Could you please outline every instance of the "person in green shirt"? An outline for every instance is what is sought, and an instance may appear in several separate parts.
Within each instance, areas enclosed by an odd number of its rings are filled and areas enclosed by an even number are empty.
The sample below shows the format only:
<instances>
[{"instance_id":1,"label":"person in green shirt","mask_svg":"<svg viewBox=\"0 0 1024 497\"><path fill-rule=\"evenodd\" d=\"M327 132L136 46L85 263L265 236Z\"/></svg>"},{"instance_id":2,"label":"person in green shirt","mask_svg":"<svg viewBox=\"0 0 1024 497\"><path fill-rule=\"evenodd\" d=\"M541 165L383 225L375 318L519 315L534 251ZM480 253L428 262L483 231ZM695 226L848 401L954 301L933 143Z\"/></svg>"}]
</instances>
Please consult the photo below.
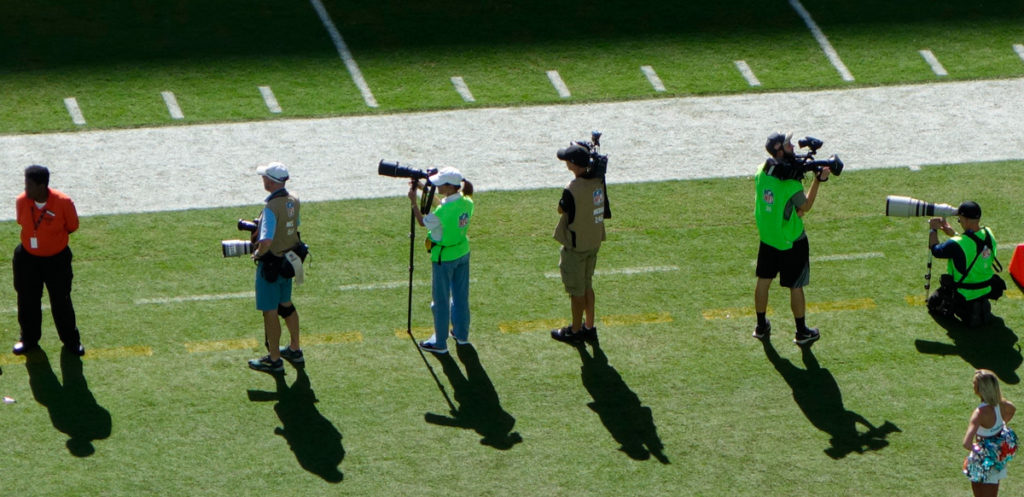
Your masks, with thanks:
<instances>
[{"instance_id":1,"label":"person in green shirt","mask_svg":"<svg viewBox=\"0 0 1024 497\"><path fill-rule=\"evenodd\" d=\"M992 319L989 299L998 297L1005 286L995 273L994 265L997 254L997 243L990 228L980 226L981 208L975 201L964 201L957 209L957 220L964 231L959 235L943 217L929 218L929 249L934 257L948 260L948 273L940 279L940 288L929 297L929 309L940 314L957 316L971 327L981 326ZM951 238L940 244L936 232L940 230ZM946 300L945 305L941 305L940 300Z\"/></svg>"},{"instance_id":2,"label":"person in green shirt","mask_svg":"<svg viewBox=\"0 0 1024 497\"><path fill-rule=\"evenodd\" d=\"M762 340L770 339L771 325L766 316L770 286L775 277L780 274L780 285L789 289L791 309L796 323L795 344L802 345L812 343L820 338L819 330L805 325L805 297L803 289L809 282L809 246L802 219L814 205L820 183L827 181L830 171L827 166L814 175L810 188L805 194L801 180L805 173L796 168L794 147L791 142L792 134L772 133L764 146L770 157L761 167L755 177L756 189L755 215L760 241L756 269L755 308L757 323L753 336Z\"/></svg>"},{"instance_id":3,"label":"person in green shirt","mask_svg":"<svg viewBox=\"0 0 1024 497\"><path fill-rule=\"evenodd\" d=\"M434 321L434 334L430 339L419 342L419 348L438 354L446 354L449 328L458 345L468 344L470 319L469 297L470 248L467 233L474 208L473 186L457 169L448 167L440 170L428 177L428 181L437 187L437 191L443 198L433 213L423 214L417 202L417 191L420 187L418 180L412 180L408 196L411 201L413 213L418 223L428 229L427 244L430 248L432 273L432 309Z\"/></svg>"}]
</instances>

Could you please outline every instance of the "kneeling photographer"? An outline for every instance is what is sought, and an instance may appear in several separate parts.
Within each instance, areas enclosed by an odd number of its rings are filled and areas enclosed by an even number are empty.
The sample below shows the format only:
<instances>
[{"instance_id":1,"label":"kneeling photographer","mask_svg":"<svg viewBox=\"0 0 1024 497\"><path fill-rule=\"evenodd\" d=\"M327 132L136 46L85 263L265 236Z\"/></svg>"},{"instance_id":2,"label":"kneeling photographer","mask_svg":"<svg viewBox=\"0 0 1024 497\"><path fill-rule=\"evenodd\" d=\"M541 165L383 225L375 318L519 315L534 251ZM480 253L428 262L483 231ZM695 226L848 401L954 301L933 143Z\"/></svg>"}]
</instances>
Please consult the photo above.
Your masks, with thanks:
<instances>
[{"instance_id":1,"label":"kneeling photographer","mask_svg":"<svg viewBox=\"0 0 1024 497\"><path fill-rule=\"evenodd\" d=\"M998 299L1005 289L1005 283L995 272L1002 269L997 259L996 241L990 228L980 226L981 208L975 201L965 201L956 209L957 220L965 232L958 234L943 217L932 217L929 221L930 230L928 245L933 257L948 259L948 272L940 277L940 288L928 297L928 309L932 313L948 317L955 316L972 328L983 325L992 320L990 300ZM936 233L940 230L951 238L940 244Z\"/></svg>"},{"instance_id":2,"label":"kneeling photographer","mask_svg":"<svg viewBox=\"0 0 1024 497\"><path fill-rule=\"evenodd\" d=\"M255 281L255 292L257 309L263 312L266 345L269 355L249 361L249 367L254 370L275 373L283 372L283 358L294 364L305 364L299 341L299 318L291 299L293 278L302 266L294 266L294 250L302 245L298 229L300 224L300 200L285 189L285 183L289 178L289 172L284 164L273 162L257 169L257 174L262 177L264 189L271 194L265 200L265 206L256 222L253 232L254 247L250 257L257 262ZM281 326L279 317L284 319L290 334L290 346L280 347Z\"/></svg>"}]
</instances>

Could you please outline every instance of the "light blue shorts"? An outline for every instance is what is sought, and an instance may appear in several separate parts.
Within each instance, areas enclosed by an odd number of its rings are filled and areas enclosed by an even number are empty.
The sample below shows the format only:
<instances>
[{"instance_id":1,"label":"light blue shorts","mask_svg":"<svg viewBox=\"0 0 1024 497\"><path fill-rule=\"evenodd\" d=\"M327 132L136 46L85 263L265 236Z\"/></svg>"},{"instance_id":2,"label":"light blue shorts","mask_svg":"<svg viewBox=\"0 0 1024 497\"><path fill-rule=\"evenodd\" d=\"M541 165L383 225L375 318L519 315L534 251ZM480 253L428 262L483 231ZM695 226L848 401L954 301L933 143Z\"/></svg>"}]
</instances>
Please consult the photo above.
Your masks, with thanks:
<instances>
[{"instance_id":1,"label":"light blue shorts","mask_svg":"<svg viewBox=\"0 0 1024 497\"><path fill-rule=\"evenodd\" d=\"M256 306L258 310L263 311L277 310L279 305L291 301L293 278L288 278L278 277L276 281L272 283L266 281L262 274L262 261L257 267L255 281Z\"/></svg>"}]
</instances>

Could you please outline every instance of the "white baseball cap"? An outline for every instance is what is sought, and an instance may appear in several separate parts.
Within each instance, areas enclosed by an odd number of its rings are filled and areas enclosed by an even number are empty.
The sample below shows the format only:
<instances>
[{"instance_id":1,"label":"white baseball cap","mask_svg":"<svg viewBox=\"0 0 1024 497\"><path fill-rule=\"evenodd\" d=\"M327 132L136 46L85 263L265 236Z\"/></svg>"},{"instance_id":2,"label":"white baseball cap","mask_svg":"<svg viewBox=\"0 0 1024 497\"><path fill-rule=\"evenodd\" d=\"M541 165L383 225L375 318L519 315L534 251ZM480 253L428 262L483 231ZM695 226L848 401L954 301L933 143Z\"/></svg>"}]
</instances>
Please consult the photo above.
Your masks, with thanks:
<instances>
[{"instance_id":1,"label":"white baseball cap","mask_svg":"<svg viewBox=\"0 0 1024 497\"><path fill-rule=\"evenodd\" d=\"M457 186L461 186L463 178L462 174L457 169L450 167L446 167L431 175L428 179L432 185L438 186L446 184Z\"/></svg>"},{"instance_id":2,"label":"white baseball cap","mask_svg":"<svg viewBox=\"0 0 1024 497\"><path fill-rule=\"evenodd\" d=\"M283 163L277 162L272 162L257 168L257 174L268 178L278 183L283 183L289 179L289 173L287 168Z\"/></svg>"}]
</instances>

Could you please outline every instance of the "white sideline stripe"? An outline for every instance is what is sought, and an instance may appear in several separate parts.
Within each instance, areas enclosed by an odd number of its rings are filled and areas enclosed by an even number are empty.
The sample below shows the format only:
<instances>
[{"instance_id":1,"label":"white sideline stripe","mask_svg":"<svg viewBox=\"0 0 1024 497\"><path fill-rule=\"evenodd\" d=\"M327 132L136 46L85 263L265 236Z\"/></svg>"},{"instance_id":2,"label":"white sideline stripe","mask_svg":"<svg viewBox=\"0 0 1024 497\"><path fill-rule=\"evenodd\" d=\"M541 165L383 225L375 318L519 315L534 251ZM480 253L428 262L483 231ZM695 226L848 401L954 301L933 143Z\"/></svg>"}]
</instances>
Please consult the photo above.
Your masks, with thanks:
<instances>
[{"instance_id":1,"label":"white sideline stripe","mask_svg":"<svg viewBox=\"0 0 1024 497\"><path fill-rule=\"evenodd\" d=\"M163 304L189 302L204 301L210 301L245 298L254 298L254 291L245 292L187 296L156 298L151 298L137 299L133 302L137 305L156 304Z\"/></svg>"},{"instance_id":2,"label":"white sideline stripe","mask_svg":"<svg viewBox=\"0 0 1024 497\"><path fill-rule=\"evenodd\" d=\"M168 91L164 91L160 93L168 109L170 115L172 119L184 119L184 116L173 92Z\"/></svg>"},{"instance_id":3,"label":"white sideline stripe","mask_svg":"<svg viewBox=\"0 0 1024 497\"><path fill-rule=\"evenodd\" d=\"M641 67L641 71L643 72L655 91L660 92L665 92L666 89L663 83L651 65L646 65Z\"/></svg>"},{"instance_id":4,"label":"white sideline stripe","mask_svg":"<svg viewBox=\"0 0 1024 497\"><path fill-rule=\"evenodd\" d=\"M880 252L869 252L867 253L841 254L817 256L809 258L812 261L838 261L857 260L875 258L885 258L884 254Z\"/></svg>"},{"instance_id":5,"label":"white sideline stripe","mask_svg":"<svg viewBox=\"0 0 1024 497\"><path fill-rule=\"evenodd\" d=\"M401 288L407 287L409 283L407 279L400 281L396 281L376 283L368 283L343 285L338 288L342 291L363 290L377 290ZM414 286L431 285L431 281L413 281ZM474 283L478 280L474 278L470 278L470 283Z\"/></svg>"},{"instance_id":6,"label":"white sideline stripe","mask_svg":"<svg viewBox=\"0 0 1024 497\"><path fill-rule=\"evenodd\" d=\"M948 76L948 73L939 61L932 51L925 49L919 51L920 54L931 67L934 73L938 76Z\"/></svg>"},{"instance_id":7,"label":"white sideline stripe","mask_svg":"<svg viewBox=\"0 0 1024 497\"><path fill-rule=\"evenodd\" d=\"M68 111L73 123L77 125L85 125L86 123L84 117L75 97L69 97L64 99L64 103L67 110Z\"/></svg>"},{"instance_id":8,"label":"white sideline stripe","mask_svg":"<svg viewBox=\"0 0 1024 497\"><path fill-rule=\"evenodd\" d=\"M455 76L451 77L451 81L457 92L458 92L465 102L475 102L475 99L472 94L470 90L464 80L461 76Z\"/></svg>"},{"instance_id":9,"label":"white sideline stripe","mask_svg":"<svg viewBox=\"0 0 1024 497\"><path fill-rule=\"evenodd\" d=\"M336 48L339 55L348 70L353 81L361 93L367 106L374 108L378 107L378 104L374 97L357 64L338 30L320 0L310 0L313 7L316 11Z\"/></svg>"},{"instance_id":10,"label":"white sideline stripe","mask_svg":"<svg viewBox=\"0 0 1024 497\"><path fill-rule=\"evenodd\" d=\"M281 113L282 109L279 104L272 90L269 86L257 86L268 108L271 113Z\"/></svg>"},{"instance_id":11,"label":"white sideline stripe","mask_svg":"<svg viewBox=\"0 0 1024 497\"><path fill-rule=\"evenodd\" d=\"M552 84L555 88L561 98L570 98L571 96L570 92L567 86L562 79L559 74L556 70L547 70L547 75Z\"/></svg>"},{"instance_id":12,"label":"white sideline stripe","mask_svg":"<svg viewBox=\"0 0 1024 497\"><path fill-rule=\"evenodd\" d=\"M1024 44L1014 44L1013 47L1014 50L1023 61L1024 59Z\"/></svg>"},{"instance_id":13,"label":"white sideline stripe","mask_svg":"<svg viewBox=\"0 0 1024 497\"><path fill-rule=\"evenodd\" d=\"M758 79L754 74L752 70L747 63L743 60L738 60L734 62L734 63L737 68L746 80L750 86L756 87L761 85Z\"/></svg>"},{"instance_id":14,"label":"white sideline stripe","mask_svg":"<svg viewBox=\"0 0 1024 497\"><path fill-rule=\"evenodd\" d=\"M594 274L599 276L612 275L627 275L642 274L660 272L664 272L679 271L679 266L645 266L641 267L625 268L605 270L595 270ZM561 277L560 272L548 272L543 275L547 278L557 278Z\"/></svg>"},{"instance_id":15,"label":"white sideline stripe","mask_svg":"<svg viewBox=\"0 0 1024 497\"><path fill-rule=\"evenodd\" d=\"M810 14L798 0L790 0L791 5L808 27L814 37L818 42L826 56L839 73L841 77L844 81L851 82L855 80L852 74L841 60L837 52L813 19Z\"/></svg>"},{"instance_id":16,"label":"white sideline stripe","mask_svg":"<svg viewBox=\"0 0 1024 497\"><path fill-rule=\"evenodd\" d=\"M913 172L916 172L921 170L921 167L918 165L912 165L908 166L908 169Z\"/></svg>"}]
</instances>

